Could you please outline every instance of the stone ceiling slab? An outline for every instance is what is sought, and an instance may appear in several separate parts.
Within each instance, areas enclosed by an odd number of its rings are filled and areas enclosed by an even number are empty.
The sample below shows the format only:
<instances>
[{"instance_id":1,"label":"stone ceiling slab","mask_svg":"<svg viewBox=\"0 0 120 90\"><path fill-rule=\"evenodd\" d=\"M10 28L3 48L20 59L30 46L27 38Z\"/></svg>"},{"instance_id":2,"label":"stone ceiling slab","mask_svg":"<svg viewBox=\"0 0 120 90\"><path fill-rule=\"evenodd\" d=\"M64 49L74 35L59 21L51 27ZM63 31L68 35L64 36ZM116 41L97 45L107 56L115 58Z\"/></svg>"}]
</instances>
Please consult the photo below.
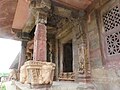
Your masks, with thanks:
<instances>
[{"instance_id":1,"label":"stone ceiling slab","mask_svg":"<svg viewBox=\"0 0 120 90\"><path fill-rule=\"evenodd\" d=\"M0 0L0 37L3 38L12 38L13 36L11 32L12 25L13 21L16 8L17 4L17 0L12 1L14 0Z\"/></svg>"}]
</instances>

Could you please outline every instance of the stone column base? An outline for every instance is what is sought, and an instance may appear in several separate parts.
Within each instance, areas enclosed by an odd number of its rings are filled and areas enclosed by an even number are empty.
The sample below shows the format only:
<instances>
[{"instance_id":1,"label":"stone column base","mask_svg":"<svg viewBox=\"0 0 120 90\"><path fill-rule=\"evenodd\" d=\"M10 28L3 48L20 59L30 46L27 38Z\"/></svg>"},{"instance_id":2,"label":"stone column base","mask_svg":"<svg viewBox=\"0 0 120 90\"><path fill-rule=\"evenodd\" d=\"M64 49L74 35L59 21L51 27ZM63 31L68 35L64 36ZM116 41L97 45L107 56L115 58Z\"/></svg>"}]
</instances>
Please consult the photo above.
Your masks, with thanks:
<instances>
[{"instance_id":1,"label":"stone column base","mask_svg":"<svg viewBox=\"0 0 120 90\"><path fill-rule=\"evenodd\" d=\"M55 64L51 63L52 62L48 62L34 61L29 61L25 62L24 66L25 66L23 70L23 66L20 73L22 74L20 74L21 76L20 75L21 81L23 77L24 79L23 78L25 84L25 82L26 82L30 84L31 84L32 87L38 87L39 85L42 86L46 86L47 88L47 85L52 85L53 81L54 74ZM21 82L23 83L22 80Z\"/></svg>"}]
</instances>

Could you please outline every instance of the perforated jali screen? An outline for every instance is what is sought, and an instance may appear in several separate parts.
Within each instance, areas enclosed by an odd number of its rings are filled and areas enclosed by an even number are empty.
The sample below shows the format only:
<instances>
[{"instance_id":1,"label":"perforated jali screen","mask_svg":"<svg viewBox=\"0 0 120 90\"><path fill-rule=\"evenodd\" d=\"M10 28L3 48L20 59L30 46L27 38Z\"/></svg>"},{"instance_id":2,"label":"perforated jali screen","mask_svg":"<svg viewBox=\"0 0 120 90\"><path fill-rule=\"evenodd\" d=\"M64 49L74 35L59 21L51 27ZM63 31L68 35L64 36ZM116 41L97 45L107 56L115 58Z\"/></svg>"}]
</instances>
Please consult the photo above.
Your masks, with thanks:
<instances>
[{"instance_id":1,"label":"perforated jali screen","mask_svg":"<svg viewBox=\"0 0 120 90\"><path fill-rule=\"evenodd\" d=\"M103 16L104 26L105 32L110 31L108 30L112 30L116 27L120 25L120 17L119 8L120 7L116 6L104 15Z\"/></svg>"},{"instance_id":2,"label":"perforated jali screen","mask_svg":"<svg viewBox=\"0 0 120 90\"><path fill-rule=\"evenodd\" d=\"M117 30L116 28L120 26L120 12L119 7L117 4L116 6L109 10L107 13L103 14L103 19L104 29L106 34L104 35L106 35L105 38L106 45L107 51L107 55L110 56L120 54L120 29Z\"/></svg>"},{"instance_id":3,"label":"perforated jali screen","mask_svg":"<svg viewBox=\"0 0 120 90\"><path fill-rule=\"evenodd\" d=\"M107 40L107 47L108 45L107 51L108 55L113 55L120 54L120 31L118 32L117 32L107 36L106 38Z\"/></svg>"}]
</instances>

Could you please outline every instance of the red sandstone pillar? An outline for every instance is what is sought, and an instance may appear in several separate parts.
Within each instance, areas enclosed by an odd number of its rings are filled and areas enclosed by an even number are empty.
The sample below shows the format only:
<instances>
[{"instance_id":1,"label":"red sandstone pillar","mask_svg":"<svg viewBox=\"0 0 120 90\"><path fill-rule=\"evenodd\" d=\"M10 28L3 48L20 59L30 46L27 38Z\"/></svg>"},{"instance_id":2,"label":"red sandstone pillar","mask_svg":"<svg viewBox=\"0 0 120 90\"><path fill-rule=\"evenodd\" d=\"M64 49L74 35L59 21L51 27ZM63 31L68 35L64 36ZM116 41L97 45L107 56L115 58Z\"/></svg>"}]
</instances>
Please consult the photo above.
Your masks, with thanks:
<instances>
[{"instance_id":1,"label":"red sandstone pillar","mask_svg":"<svg viewBox=\"0 0 120 90\"><path fill-rule=\"evenodd\" d=\"M46 28L45 24L38 23L36 26L35 34L34 39L34 46L33 59L35 61L46 61Z\"/></svg>"}]
</instances>

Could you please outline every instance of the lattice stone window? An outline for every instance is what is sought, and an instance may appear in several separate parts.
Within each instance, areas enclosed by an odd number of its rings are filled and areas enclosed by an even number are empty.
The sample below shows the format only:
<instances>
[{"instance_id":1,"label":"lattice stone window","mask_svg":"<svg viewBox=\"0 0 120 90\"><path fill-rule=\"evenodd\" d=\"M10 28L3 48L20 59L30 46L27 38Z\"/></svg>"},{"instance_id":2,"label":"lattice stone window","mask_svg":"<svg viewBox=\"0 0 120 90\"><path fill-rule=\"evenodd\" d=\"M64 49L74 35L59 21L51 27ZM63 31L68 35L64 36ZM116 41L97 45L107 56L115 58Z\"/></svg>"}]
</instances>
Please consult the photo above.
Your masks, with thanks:
<instances>
[{"instance_id":1,"label":"lattice stone window","mask_svg":"<svg viewBox=\"0 0 120 90\"><path fill-rule=\"evenodd\" d=\"M103 20L105 32L107 32L111 30L120 25L120 19L119 6L116 6L109 11L103 15Z\"/></svg>"},{"instance_id":2,"label":"lattice stone window","mask_svg":"<svg viewBox=\"0 0 120 90\"><path fill-rule=\"evenodd\" d=\"M108 50L107 51L108 55L113 55L120 54L120 31L118 32L117 32L107 36L106 38L107 44L107 48Z\"/></svg>"}]
</instances>

